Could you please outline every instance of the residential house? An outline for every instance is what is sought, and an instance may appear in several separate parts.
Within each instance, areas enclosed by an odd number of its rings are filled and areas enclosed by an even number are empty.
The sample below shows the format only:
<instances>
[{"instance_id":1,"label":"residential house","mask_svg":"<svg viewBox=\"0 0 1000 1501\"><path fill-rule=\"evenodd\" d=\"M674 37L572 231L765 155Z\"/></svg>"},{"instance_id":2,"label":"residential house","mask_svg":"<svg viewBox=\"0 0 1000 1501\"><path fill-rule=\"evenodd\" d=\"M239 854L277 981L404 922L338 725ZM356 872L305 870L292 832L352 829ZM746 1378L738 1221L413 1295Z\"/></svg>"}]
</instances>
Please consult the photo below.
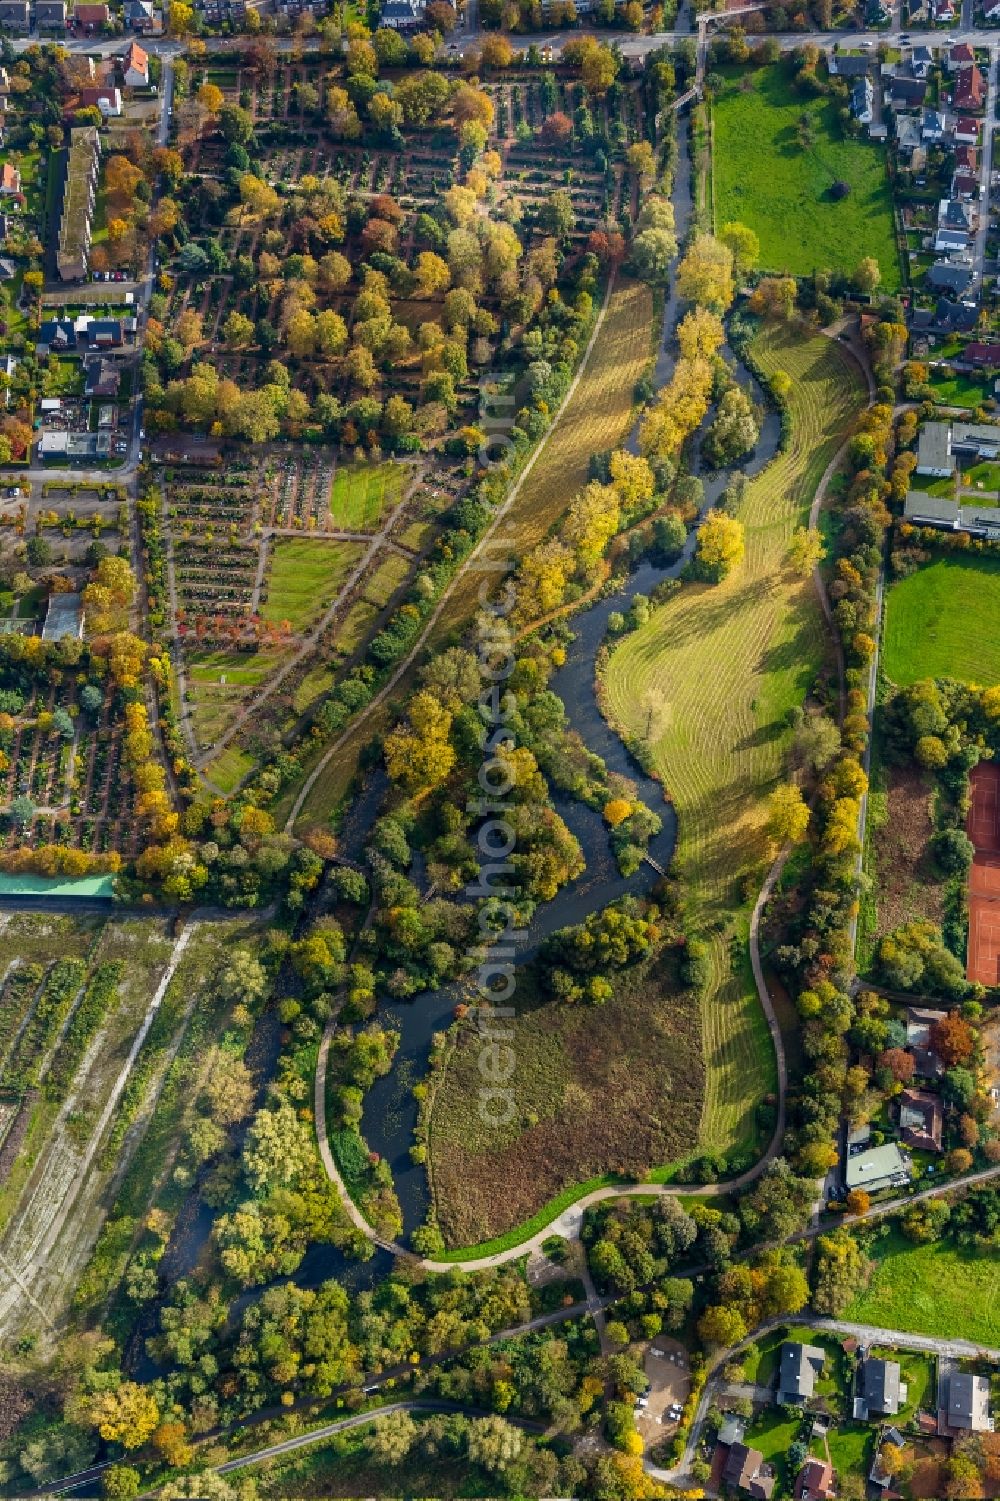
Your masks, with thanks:
<instances>
[{"instance_id":1,"label":"residential house","mask_svg":"<svg viewBox=\"0 0 1000 1501\"><path fill-rule=\"evenodd\" d=\"M953 95L953 102L956 110L964 112L976 112L982 109L985 101L986 89L984 77L978 66L974 64L969 67L964 67L958 72Z\"/></svg>"},{"instance_id":2,"label":"residential house","mask_svg":"<svg viewBox=\"0 0 1000 1501\"><path fill-rule=\"evenodd\" d=\"M954 0L929 0L928 7L929 18L935 23L948 24L954 20L956 15Z\"/></svg>"},{"instance_id":3,"label":"residential house","mask_svg":"<svg viewBox=\"0 0 1000 1501\"><path fill-rule=\"evenodd\" d=\"M895 1416L907 1395L907 1387L900 1379L900 1365L896 1361L870 1357L860 1360L858 1369L857 1392L854 1403L854 1417L863 1421L872 1415Z\"/></svg>"},{"instance_id":4,"label":"residential house","mask_svg":"<svg viewBox=\"0 0 1000 1501\"><path fill-rule=\"evenodd\" d=\"M951 48L948 55L948 70L953 73L966 66L974 65L976 60L974 48L968 42L961 42Z\"/></svg>"},{"instance_id":5,"label":"residential house","mask_svg":"<svg viewBox=\"0 0 1000 1501\"><path fill-rule=\"evenodd\" d=\"M30 29L30 13L29 0L0 0L0 28L6 31L16 31L25 32Z\"/></svg>"},{"instance_id":6,"label":"residential house","mask_svg":"<svg viewBox=\"0 0 1000 1501\"><path fill-rule=\"evenodd\" d=\"M380 12L380 24L384 27L400 31L417 30L423 23L427 0L384 0Z\"/></svg>"},{"instance_id":7,"label":"residential house","mask_svg":"<svg viewBox=\"0 0 1000 1501\"><path fill-rule=\"evenodd\" d=\"M71 18L71 23L84 32L89 34L99 30L103 30L107 25L109 17L108 5L103 3L84 3L75 5Z\"/></svg>"},{"instance_id":8,"label":"residential house","mask_svg":"<svg viewBox=\"0 0 1000 1501\"><path fill-rule=\"evenodd\" d=\"M161 24L151 0L126 0L124 11L124 21L126 29L142 34L155 34L161 30Z\"/></svg>"},{"instance_id":9,"label":"residential house","mask_svg":"<svg viewBox=\"0 0 1000 1501\"><path fill-rule=\"evenodd\" d=\"M15 262L8 257L4 257L0 256L0 281L9 281L14 279L17 274L17 266Z\"/></svg>"},{"instance_id":10,"label":"residential house","mask_svg":"<svg viewBox=\"0 0 1000 1501\"><path fill-rule=\"evenodd\" d=\"M869 56L862 54L842 54L833 50L829 56L828 62L830 75L851 79L865 77L869 73L871 66Z\"/></svg>"},{"instance_id":11,"label":"residential house","mask_svg":"<svg viewBox=\"0 0 1000 1501\"><path fill-rule=\"evenodd\" d=\"M974 213L970 205L950 198L939 201L938 222L939 229L949 229L967 232L972 230L974 222Z\"/></svg>"},{"instance_id":12,"label":"residential house","mask_svg":"<svg viewBox=\"0 0 1000 1501\"><path fill-rule=\"evenodd\" d=\"M952 198L964 203L978 202L980 185L977 176L965 169L954 172L952 180Z\"/></svg>"},{"instance_id":13,"label":"residential house","mask_svg":"<svg viewBox=\"0 0 1000 1501\"><path fill-rule=\"evenodd\" d=\"M122 60L124 81L127 86L132 88L149 87L149 59L148 55L137 42L132 41Z\"/></svg>"},{"instance_id":14,"label":"residential house","mask_svg":"<svg viewBox=\"0 0 1000 1501\"><path fill-rule=\"evenodd\" d=\"M911 1006L907 1008L906 1029L906 1047L914 1056L917 1074L927 1078L937 1078L943 1071L943 1063L934 1050L931 1041L931 1030L935 1023L944 1019L946 1013L941 1010ZM946 436L949 467L940 472L946 475L953 473L956 466L951 456L954 449L977 459L996 459L1000 454L1000 429L986 425L934 423L925 426L943 430ZM917 472L932 472L921 469L920 449L918 444ZM940 436L935 436L934 443L940 444Z\"/></svg>"},{"instance_id":15,"label":"residential house","mask_svg":"<svg viewBox=\"0 0 1000 1501\"><path fill-rule=\"evenodd\" d=\"M779 1364L777 1394L778 1405L802 1403L813 1397L817 1377L821 1374L825 1360L825 1353L821 1348L793 1341L786 1341L782 1346Z\"/></svg>"},{"instance_id":16,"label":"residential house","mask_svg":"<svg viewBox=\"0 0 1000 1501\"><path fill-rule=\"evenodd\" d=\"M915 309L911 316L911 327L917 332L933 332L937 334L958 333L971 333L979 324L979 307L974 301L964 300L956 303L942 295L933 309ZM955 266L947 262L940 262L930 269L936 272L951 270L968 270L971 276L971 268Z\"/></svg>"},{"instance_id":17,"label":"residential house","mask_svg":"<svg viewBox=\"0 0 1000 1501\"><path fill-rule=\"evenodd\" d=\"M42 432L37 451L40 460L61 463L69 461L90 461L107 458L110 454L111 433L71 432L64 430L48 430Z\"/></svg>"},{"instance_id":18,"label":"residential house","mask_svg":"<svg viewBox=\"0 0 1000 1501\"><path fill-rule=\"evenodd\" d=\"M772 1496L775 1485L775 1476L771 1467L765 1464L762 1453L739 1442L731 1446L721 1478L724 1484L731 1486L754 1498L762 1498L766 1501Z\"/></svg>"},{"instance_id":19,"label":"residential house","mask_svg":"<svg viewBox=\"0 0 1000 1501\"><path fill-rule=\"evenodd\" d=\"M809 1456L805 1460L796 1480L793 1494L797 1501L830 1501L835 1495L833 1468L829 1461Z\"/></svg>"},{"instance_id":20,"label":"residential house","mask_svg":"<svg viewBox=\"0 0 1000 1501\"><path fill-rule=\"evenodd\" d=\"M36 355L43 357L52 352L60 353L76 349L76 337L73 321L66 319L55 319L41 322L35 346Z\"/></svg>"},{"instance_id":21,"label":"residential house","mask_svg":"<svg viewBox=\"0 0 1000 1501\"><path fill-rule=\"evenodd\" d=\"M940 142L944 140L947 132L947 119L943 112L933 109L925 109L921 118L920 137L924 142ZM899 133L897 125L897 139Z\"/></svg>"},{"instance_id":22,"label":"residential house","mask_svg":"<svg viewBox=\"0 0 1000 1501\"><path fill-rule=\"evenodd\" d=\"M0 194L7 196L21 194L21 174L17 167L9 163L4 163L0 172Z\"/></svg>"},{"instance_id":23,"label":"residential house","mask_svg":"<svg viewBox=\"0 0 1000 1501\"><path fill-rule=\"evenodd\" d=\"M85 363L85 382L84 391L86 396L104 399L116 397L119 393L121 377L120 367L114 361L102 356L96 356L87 359Z\"/></svg>"},{"instance_id":24,"label":"residential house","mask_svg":"<svg viewBox=\"0 0 1000 1501\"><path fill-rule=\"evenodd\" d=\"M979 140L979 123L973 118L966 116L958 116L955 121L953 127L953 138L956 144L965 144L978 146Z\"/></svg>"},{"instance_id":25,"label":"residential house","mask_svg":"<svg viewBox=\"0 0 1000 1501\"><path fill-rule=\"evenodd\" d=\"M35 11L35 20L38 30L65 30L67 22L67 9L65 0L36 0Z\"/></svg>"},{"instance_id":26,"label":"residential house","mask_svg":"<svg viewBox=\"0 0 1000 1501\"><path fill-rule=\"evenodd\" d=\"M9 408L11 395L9 387L17 371L19 364L18 358L8 352L0 356L0 376L6 377L3 385L4 397L4 407Z\"/></svg>"},{"instance_id":27,"label":"residential house","mask_svg":"<svg viewBox=\"0 0 1000 1501\"><path fill-rule=\"evenodd\" d=\"M900 1134L904 1143L913 1149L934 1152L942 1151L943 1109L941 1100L937 1095L914 1088L906 1088L898 1096Z\"/></svg>"},{"instance_id":28,"label":"residential house","mask_svg":"<svg viewBox=\"0 0 1000 1501\"><path fill-rule=\"evenodd\" d=\"M929 267L925 275L925 284L938 291L946 291L959 297L967 290L973 280L973 270L971 266L944 261L940 261ZM978 310L974 310L976 319L971 326L974 327L978 317Z\"/></svg>"},{"instance_id":29,"label":"residential house","mask_svg":"<svg viewBox=\"0 0 1000 1501\"><path fill-rule=\"evenodd\" d=\"M934 56L930 48L924 45L913 46L911 53L910 65L914 78L926 79L934 61Z\"/></svg>"},{"instance_id":30,"label":"residential house","mask_svg":"<svg viewBox=\"0 0 1000 1501\"><path fill-rule=\"evenodd\" d=\"M56 263L60 278L65 281L82 279L87 273L100 157L100 139L96 126L86 126L71 130L57 246Z\"/></svg>"},{"instance_id":31,"label":"residential house","mask_svg":"<svg viewBox=\"0 0 1000 1501\"><path fill-rule=\"evenodd\" d=\"M896 75L889 80L888 96L890 105L894 110L923 108L927 90L926 80Z\"/></svg>"},{"instance_id":32,"label":"residential house","mask_svg":"<svg viewBox=\"0 0 1000 1501\"><path fill-rule=\"evenodd\" d=\"M104 118L117 118L123 114L123 103L120 89L115 86L102 85L98 87L81 89L77 107L97 107Z\"/></svg>"},{"instance_id":33,"label":"residential house","mask_svg":"<svg viewBox=\"0 0 1000 1501\"><path fill-rule=\"evenodd\" d=\"M976 368L1000 368L1000 342L985 342L975 341L967 344L961 355L961 361Z\"/></svg>"},{"instance_id":34,"label":"residential house","mask_svg":"<svg viewBox=\"0 0 1000 1501\"><path fill-rule=\"evenodd\" d=\"M990 1411L990 1382L988 1377L955 1370L953 1362L941 1358L938 1370L938 1433L947 1436L955 1433L993 1431L993 1421Z\"/></svg>"},{"instance_id":35,"label":"residential house","mask_svg":"<svg viewBox=\"0 0 1000 1501\"><path fill-rule=\"evenodd\" d=\"M874 89L872 81L868 76L856 80L851 89L850 104L851 112L854 118L864 125L871 125L874 117Z\"/></svg>"},{"instance_id":36,"label":"residential house","mask_svg":"<svg viewBox=\"0 0 1000 1501\"><path fill-rule=\"evenodd\" d=\"M954 156L956 169L974 173L978 171L978 153L976 147L966 144L958 144L955 149Z\"/></svg>"},{"instance_id":37,"label":"residential house","mask_svg":"<svg viewBox=\"0 0 1000 1501\"><path fill-rule=\"evenodd\" d=\"M122 319L102 319L90 318L86 320L85 337L90 348L104 350L121 347L124 342L124 331Z\"/></svg>"},{"instance_id":38,"label":"residential house","mask_svg":"<svg viewBox=\"0 0 1000 1501\"><path fill-rule=\"evenodd\" d=\"M933 247L936 254L950 256L966 254L969 250L970 244L970 237L968 231L946 227L940 227L936 232Z\"/></svg>"},{"instance_id":39,"label":"residential house","mask_svg":"<svg viewBox=\"0 0 1000 1501\"><path fill-rule=\"evenodd\" d=\"M911 1162L901 1151L897 1144L893 1142L859 1152L847 1157L844 1167L844 1185L846 1192L858 1188L871 1192L892 1187L903 1187L911 1180Z\"/></svg>"},{"instance_id":40,"label":"residential house","mask_svg":"<svg viewBox=\"0 0 1000 1501\"><path fill-rule=\"evenodd\" d=\"M987 0L984 12L984 19L988 22L995 22L1000 16L1000 0Z\"/></svg>"}]
</instances>

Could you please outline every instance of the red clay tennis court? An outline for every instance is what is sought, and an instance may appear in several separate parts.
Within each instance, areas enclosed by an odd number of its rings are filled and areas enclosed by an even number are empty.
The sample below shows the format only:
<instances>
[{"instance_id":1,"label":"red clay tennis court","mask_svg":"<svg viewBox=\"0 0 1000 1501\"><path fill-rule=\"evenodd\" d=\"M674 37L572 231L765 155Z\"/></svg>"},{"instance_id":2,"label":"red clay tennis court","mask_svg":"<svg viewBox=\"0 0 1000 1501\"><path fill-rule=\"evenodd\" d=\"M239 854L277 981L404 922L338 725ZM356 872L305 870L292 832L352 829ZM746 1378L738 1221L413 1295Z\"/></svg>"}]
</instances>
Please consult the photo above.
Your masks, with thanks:
<instances>
[{"instance_id":1,"label":"red clay tennis court","mask_svg":"<svg viewBox=\"0 0 1000 1501\"><path fill-rule=\"evenodd\" d=\"M967 832L976 849L969 879L969 942L967 968L967 979L992 987L1000 986L1000 764L985 760L974 768L971 775L971 804L967 822Z\"/></svg>"}]
</instances>

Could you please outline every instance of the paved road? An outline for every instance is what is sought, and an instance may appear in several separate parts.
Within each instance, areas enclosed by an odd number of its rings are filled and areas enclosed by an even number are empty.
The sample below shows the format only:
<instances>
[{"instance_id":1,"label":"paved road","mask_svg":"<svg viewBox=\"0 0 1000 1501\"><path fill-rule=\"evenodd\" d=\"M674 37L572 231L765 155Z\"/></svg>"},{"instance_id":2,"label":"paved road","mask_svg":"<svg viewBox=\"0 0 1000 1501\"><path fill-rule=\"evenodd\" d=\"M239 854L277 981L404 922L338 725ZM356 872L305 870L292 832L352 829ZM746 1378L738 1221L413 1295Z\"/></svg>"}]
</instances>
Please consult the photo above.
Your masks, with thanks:
<instances>
[{"instance_id":1,"label":"paved road","mask_svg":"<svg viewBox=\"0 0 1000 1501\"><path fill-rule=\"evenodd\" d=\"M991 46L987 68L988 94L986 112L984 117L980 158L980 196L978 206L979 220L974 242L974 271L981 289L984 285L986 268L986 245L990 222L990 189L997 101L997 51L995 46Z\"/></svg>"}]
</instances>

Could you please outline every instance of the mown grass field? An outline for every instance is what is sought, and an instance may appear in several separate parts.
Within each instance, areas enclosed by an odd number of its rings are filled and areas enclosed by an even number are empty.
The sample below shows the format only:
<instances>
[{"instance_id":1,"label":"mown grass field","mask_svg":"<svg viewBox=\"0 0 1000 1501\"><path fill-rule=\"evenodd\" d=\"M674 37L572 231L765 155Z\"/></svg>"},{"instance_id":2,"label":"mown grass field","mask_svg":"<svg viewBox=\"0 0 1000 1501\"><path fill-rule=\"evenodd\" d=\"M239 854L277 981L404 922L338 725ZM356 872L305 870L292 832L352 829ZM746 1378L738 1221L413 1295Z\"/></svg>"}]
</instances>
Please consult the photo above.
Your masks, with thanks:
<instances>
[{"instance_id":1,"label":"mown grass field","mask_svg":"<svg viewBox=\"0 0 1000 1501\"><path fill-rule=\"evenodd\" d=\"M740 887L745 872L760 873L766 799L779 779L789 733L784 722L789 708L802 702L823 652L821 618L812 582L790 574L785 561L792 531L804 522L817 484L863 403L859 373L834 341L779 328L759 337L755 351L765 373L784 368L792 378L790 444L748 487L740 515L746 530L746 561L727 581L715 586L690 583L617 647L608 666L606 686L611 715L635 736L646 733L646 704L655 703L659 712L650 753L679 814L678 866L692 912L711 947L712 975L702 1006L703 1048L707 1071L701 1140L704 1147L719 1151L755 1145L754 1106L775 1084L773 1047L746 962L732 962L731 937L745 941L750 907Z\"/></svg>"},{"instance_id":2,"label":"mown grass field","mask_svg":"<svg viewBox=\"0 0 1000 1501\"><path fill-rule=\"evenodd\" d=\"M1000 683L1000 560L983 556L953 556L939 558L891 586L886 597L882 666L887 676L900 687L931 677L947 676L985 686Z\"/></svg>"},{"instance_id":3,"label":"mown grass field","mask_svg":"<svg viewBox=\"0 0 1000 1501\"><path fill-rule=\"evenodd\" d=\"M576 491L586 482L590 454L621 444L631 425L634 387L649 361L653 328L653 299L648 287L621 279L613 289L598 337L572 396L505 517L503 535L515 557L540 540L568 507ZM388 727L389 712L383 707L362 719L338 754L327 763L303 805L298 823L303 827L326 821L345 795L354 776L361 748ZM433 648L454 635L475 616L483 574L470 569L454 586L430 642ZM413 687L416 674L410 673L399 684L396 698L401 704ZM278 809L291 807L290 797Z\"/></svg>"},{"instance_id":4,"label":"mown grass field","mask_svg":"<svg viewBox=\"0 0 1000 1501\"><path fill-rule=\"evenodd\" d=\"M294 631L305 630L331 604L360 557L363 544L305 537L301 538L283 538L275 540L268 580L268 595L261 607L262 618L274 624L287 620Z\"/></svg>"},{"instance_id":5,"label":"mown grass field","mask_svg":"<svg viewBox=\"0 0 1000 1501\"><path fill-rule=\"evenodd\" d=\"M715 223L720 226L732 220L743 222L759 234L762 268L803 276L824 269L850 273L864 257L872 256L880 263L883 290L895 291L901 284L884 150L867 142L843 139L832 102L798 93L782 63L731 80L713 105ZM799 120L808 115L813 143L799 145ZM835 201L829 190L840 180L851 189L846 197ZM745 93L739 85L745 78L753 85Z\"/></svg>"},{"instance_id":6,"label":"mown grass field","mask_svg":"<svg viewBox=\"0 0 1000 1501\"><path fill-rule=\"evenodd\" d=\"M653 1165L689 1156L695 1144L701 1111L704 1068L697 1030L690 1025L690 1002L666 964L653 964L627 974L617 985L615 997L600 1006L558 1005L534 994L526 974L519 985L520 1014L509 1022L516 1069L510 1083L513 1111L479 1107L483 1100L482 1039L473 1029L463 1033L438 1086L431 1117L429 1163L439 1221L448 1246L475 1246L523 1223L562 1190L613 1172L639 1177Z\"/></svg>"},{"instance_id":7,"label":"mown grass field","mask_svg":"<svg viewBox=\"0 0 1000 1501\"><path fill-rule=\"evenodd\" d=\"M944 1338L961 1338L992 1347L1000 1345L1000 1305L996 1255L961 1249L948 1239L916 1246L895 1231L875 1243L874 1254L876 1265L868 1287L849 1304L842 1317L848 1320Z\"/></svg>"},{"instance_id":8,"label":"mown grass field","mask_svg":"<svg viewBox=\"0 0 1000 1501\"><path fill-rule=\"evenodd\" d=\"M412 473L410 468L391 462L375 464L358 464L339 466L335 474L330 496L330 512L332 528L350 531L373 530L385 512L398 502Z\"/></svg>"}]
</instances>

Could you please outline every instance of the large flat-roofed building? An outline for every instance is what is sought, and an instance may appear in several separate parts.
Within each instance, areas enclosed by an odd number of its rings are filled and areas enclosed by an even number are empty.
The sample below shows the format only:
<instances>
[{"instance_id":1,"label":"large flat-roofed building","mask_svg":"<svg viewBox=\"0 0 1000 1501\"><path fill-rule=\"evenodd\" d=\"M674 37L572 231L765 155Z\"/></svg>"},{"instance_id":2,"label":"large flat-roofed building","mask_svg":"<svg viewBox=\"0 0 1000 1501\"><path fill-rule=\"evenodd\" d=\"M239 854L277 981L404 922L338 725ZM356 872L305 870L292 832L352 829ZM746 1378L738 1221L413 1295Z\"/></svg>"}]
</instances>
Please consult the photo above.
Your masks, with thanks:
<instances>
[{"instance_id":1,"label":"large flat-roofed building","mask_svg":"<svg viewBox=\"0 0 1000 1501\"><path fill-rule=\"evenodd\" d=\"M844 1184L847 1191L858 1188L869 1192L891 1187L903 1187L910 1181L911 1163L895 1142L886 1144L847 1156L844 1171Z\"/></svg>"},{"instance_id":2,"label":"large flat-roofed building","mask_svg":"<svg viewBox=\"0 0 1000 1501\"><path fill-rule=\"evenodd\" d=\"M1000 426L959 422L927 422L921 430L918 441L916 472L942 478L951 476L956 470L959 459L994 460L1000 457Z\"/></svg>"},{"instance_id":3,"label":"large flat-roofed building","mask_svg":"<svg viewBox=\"0 0 1000 1501\"><path fill-rule=\"evenodd\" d=\"M1000 509L979 503L967 497L961 502L927 494L919 491L910 491L904 505L904 519L915 526L927 526L945 530L961 531L971 535L992 539L1000 539Z\"/></svg>"}]
</instances>

